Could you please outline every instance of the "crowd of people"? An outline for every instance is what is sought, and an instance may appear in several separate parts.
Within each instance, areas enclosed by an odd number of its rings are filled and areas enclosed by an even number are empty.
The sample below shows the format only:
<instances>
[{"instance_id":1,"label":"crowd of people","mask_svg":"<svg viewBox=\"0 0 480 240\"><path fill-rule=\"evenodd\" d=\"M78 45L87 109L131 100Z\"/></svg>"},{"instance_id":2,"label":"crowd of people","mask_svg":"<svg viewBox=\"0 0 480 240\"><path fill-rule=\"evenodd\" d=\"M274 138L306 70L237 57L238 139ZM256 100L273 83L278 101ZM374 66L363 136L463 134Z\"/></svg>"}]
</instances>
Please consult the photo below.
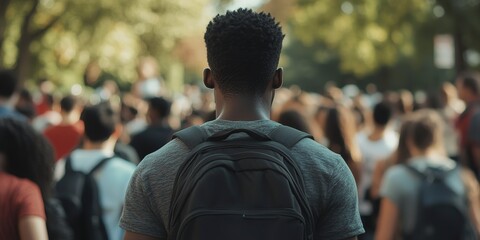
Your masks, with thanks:
<instances>
[{"instance_id":1,"label":"crowd of people","mask_svg":"<svg viewBox=\"0 0 480 240\"><path fill-rule=\"evenodd\" d=\"M270 21L262 20L265 15L246 21L253 13L239 10L216 20L207 30L206 39L210 67L218 72L204 72L205 86L187 84L182 93L171 93L159 73L153 58L143 58L138 67L138 78L129 91L121 91L114 81L107 79L99 82L100 74L93 64L88 66L82 93L71 91L60 95L48 80L39 81L38 88L20 90L15 75L9 70L0 70L0 220L0 239L75 239L75 230L54 221L61 210L55 200L57 184L69 170L88 174L93 171L98 187L103 225L109 239L122 239L126 231L156 237L164 237L168 212L169 194L155 192L156 184L166 184L170 192L174 180L159 175L157 182L153 179L156 174L174 177L176 167L167 163L161 166L153 165L154 158L179 158L177 151L188 151L175 141L169 143L176 131L192 126L204 125L208 131L222 129L232 121L245 121L235 112L259 104L230 91L235 87L219 80L219 75L238 71L219 67L222 63L237 63L214 51L233 51L234 55L243 55L222 45L215 38L233 40L225 35L236 31L226 29L221 33L217 28L229 28L220 22L236 21L236 13L248 29L248 21ZM425 226L420 226L417 216L423 211L417 202L420 197L421 175L429 169L441 169L452 173L445 176L447 185L463 199L462 203L468 217L469 229L464 231L475 239L480 233L480 195L478 181L480 177L480 76L474 72L464 73L437 89L415 94L407 90L382 92L372 91L367 93L357 88L341 88L331 85L321 93L307 92L296 87L280 88L281 70L276 70L273 82L275 94L269 113L272 120L310 134L318 144L308 147L321 149L304 154L329 158L328 166L336 166L337 157L324 153L321 144L340 156L350 171L355 186L349 186L349 174L330 178L321 176L328 170L309 169L310 165L301 166L309 174L320 174L310 178L304 176L307 190L320 205L311 207L315 216L331 229L315 230L314 236L335 239L358 236L362 239L395 239L398 235L408 239L419 239ZM358 202L327 202L313 188L331 189L334 199L348 198L341 191L356 191L347 196L358 196ZM356 213L330 212L328 207L356 211L365 231L359 226ZM244 125L259 129L271 129L258 122ZM330 223L325 221L336 219L317 216L324 214L344 218ZM444 237L454 231L454 226L445 226ZM281 41L281 32L273 38L265 37L269 41ZM236 102L224 97L225 93L237 96ZM276 25L270 26L268 34L276 34ZM120 228L119 222L124 208L126 211ZM337 181L333 187L323 181ZM105 159L109 160L101 168L97 168ZM163 222L160 228L153 226L159 221ZM138 216L140 211L153 213ZM241 91L251 90L247 84ZM343 172L339 164L337 171Z\"/></svg>"}]
</instances>

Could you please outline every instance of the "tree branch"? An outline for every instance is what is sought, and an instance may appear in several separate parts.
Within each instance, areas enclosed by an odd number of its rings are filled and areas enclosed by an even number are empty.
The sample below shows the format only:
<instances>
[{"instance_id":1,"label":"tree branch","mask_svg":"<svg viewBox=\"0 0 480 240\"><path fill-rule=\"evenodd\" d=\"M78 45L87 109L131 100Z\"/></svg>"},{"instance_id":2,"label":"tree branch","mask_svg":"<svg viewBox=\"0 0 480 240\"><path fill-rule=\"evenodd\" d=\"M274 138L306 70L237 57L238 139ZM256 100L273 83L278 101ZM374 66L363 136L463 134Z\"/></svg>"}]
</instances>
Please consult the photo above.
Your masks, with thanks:
<instances>
[{"instance_id":1,"label":"tree branch","mask_svg":"<svg viewBox=\"0 0 480 240\"><path fill-rule=\"evenodd\" d=\"M42 28L37 30L31 34L32 38L32 39L36 39L42 36L43 35L52 27L59 21L64 14L60 14L52 19L49 23Z\"/></svg>"},{"instance_id":2,"label":"tree branch","mask_svg":"<svg viewBox=\"0 0 480 240\"><path fill-rule=\"evenodd\" d=\"M21 27L21 34L23 35L25 34L29 34L29 27L32 20L37 10L39 4L39 0L34 0L33 6L32 7L26 15L25 14L24 20Z\"/></svg>"}]
</instances>

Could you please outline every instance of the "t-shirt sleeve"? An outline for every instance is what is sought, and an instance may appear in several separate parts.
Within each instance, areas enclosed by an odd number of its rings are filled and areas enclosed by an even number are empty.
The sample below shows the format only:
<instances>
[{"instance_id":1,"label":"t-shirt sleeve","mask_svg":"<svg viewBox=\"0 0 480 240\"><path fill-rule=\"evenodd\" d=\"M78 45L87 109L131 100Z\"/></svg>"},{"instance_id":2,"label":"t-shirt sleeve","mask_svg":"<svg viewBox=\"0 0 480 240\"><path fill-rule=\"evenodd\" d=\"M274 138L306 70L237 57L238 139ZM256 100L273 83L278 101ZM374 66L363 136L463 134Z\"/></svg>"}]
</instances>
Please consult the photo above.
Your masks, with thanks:
<instances>
[{"instance_id":1,"label":"t-shirt sleeve","mask_svg":"<svg viewBox=\"0 0 480 240\"><path fill-rule=\"evenodd\" d=\"M120 221L120 227L127 231L154 237L162 238L166 237L166 232L164 224L160 216L157 216L152 209L149 194L153 192L145 185L145 181L142 177L142 171L144 168L139 166L134 173L130 181L125 198L125 203L123 212Z\"/></svg>"},{"instance_id":2,"label":"t-shirt sleeve","mask_svg":"<svg viewBox=\"0 0 480 240\"><path fill-rule=\"evenodd\" d=\"M16 200L18 208L18 216L19 218L27 216L37 216L46 219L45 210L43 201L41 193L37 185L32 182L28 181L22 181L22 185L17 188Z\"/></svg>"},{"instance_id":3,"label":"t-shirt sleeve","mask_svg":"<svg viewBox=\"0 0 480 240\"><path fill-rule=\"evenodd\" d=\"M364 231L359 212L358 205L358 201L357 188L352 174L344 160L339 157L338 162L335 169L332 169L332 175L328 189L328 191L324 194L328 194L326 209L323 214L321 221L317 223L316 234L316 239L330 239L334 240L339 239L345 239L357 236L365 232Z\"/></svg>"},{"instance_id":4,"label":"t-shirt sleeve","mask_svg":"<svg viewBox=\"0 0 480 240\"><path fill-rule=\"evenodd\" d=\"M480 145L480 111L479 111L473 115L471 119L468 133L468 138L473 142Z\"/></svg>"},{"instance_id":5,"label":"t-shirt sleeve","mask_svg":"<svg viewBox=\"0 0 480 240\"><path fill-rule=\"evenodd\" d=\"M403 195L401 191L402 187L401 182L397 177L398 173L398 168L393 167L388 170L387 171L382 181L382 183L380 189L380 196L388 198L390 200L398 206L400 204L401 200L401 196Z\"/></svg>"}]
</instances>

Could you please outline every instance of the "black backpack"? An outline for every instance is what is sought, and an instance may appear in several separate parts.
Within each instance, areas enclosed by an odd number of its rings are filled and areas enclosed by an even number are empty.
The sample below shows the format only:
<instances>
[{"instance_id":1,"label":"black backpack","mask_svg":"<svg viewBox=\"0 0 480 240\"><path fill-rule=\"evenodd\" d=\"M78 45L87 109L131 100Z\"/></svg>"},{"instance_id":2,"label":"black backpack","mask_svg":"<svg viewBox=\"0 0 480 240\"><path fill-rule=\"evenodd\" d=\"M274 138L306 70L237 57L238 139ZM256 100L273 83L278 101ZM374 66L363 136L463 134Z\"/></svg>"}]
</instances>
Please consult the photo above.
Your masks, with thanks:
<instances>
[{"instance_id":1,"label":"black backpack","mask_svg":"<svg viewBox=\"0 0 480 240\"><path fill-rule=\"evenodd\" d=\"M466 194L462 195L452 190L446 183L445 179L452 174L457 174L460 169L458 165L454 168L450 170L444 170L437 168L427 168L425 172L422 172L412 166L406 165L408 169L421 179L421 184L418 190L419 195L415 228L412 234L405 235L405 239L414 240L464 240L477 239L469 217L468 204L468 200Z\"/></svg>"},{"instance_id":2,"label":"black backpack","mask_svg":"<svg viewBox=\"0 0 480 240\"><path fill-rule=\"evenodd\" d=\"M267 135L254 130L244 129L233 129L219 132L210 136L206 135L201 128L194 126L178 132L173 136L184 142L192 151L179 169L175 180L170 207L168 240L218 240L223 239L235 240L239 239L260 240L294 240L313 239L313 217L305 195L303 179L299 169L290 154L290 148L303 139L312 137L307 134L286 126L280 126ZM245 137L228 138L236 133L246 133Z\"/></svg>"},{"instance_id":3,"label":"black backpack","mask_svg":"<svg viewBox=\"0 0 480 240\"><path fill-rule=\"evenodd\" d=\"M66 214L69 225L72 227L76 239L79 240L89 239L87 240L102 240L109 239L102 219L102 209L100 203L100 198L97 184L94 178L93 173L114 157L105 158L100 161L90 172L86 174L82 172L73 170L71 164L71 160L69 156L65 161L65 174L55 186L56 194L56 198L60 200Z\"/></svg>"}]
</instances>

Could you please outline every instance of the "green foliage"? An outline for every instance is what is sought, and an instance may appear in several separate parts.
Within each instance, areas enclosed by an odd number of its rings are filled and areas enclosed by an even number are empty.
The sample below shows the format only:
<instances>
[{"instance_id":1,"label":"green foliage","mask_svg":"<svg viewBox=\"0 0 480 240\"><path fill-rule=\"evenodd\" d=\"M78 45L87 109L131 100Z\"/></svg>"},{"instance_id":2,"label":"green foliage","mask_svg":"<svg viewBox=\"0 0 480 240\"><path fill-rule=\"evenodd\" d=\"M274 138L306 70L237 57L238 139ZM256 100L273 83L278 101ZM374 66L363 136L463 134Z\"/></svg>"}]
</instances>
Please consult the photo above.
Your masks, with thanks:
<instances>
[{"instance_id":1,"label":"green foliage","mask_svg":"<svg viewBox=\"0 0 480 240\"><path fill-rule=\"evenodd\" d=\"M300 2L300 7L293 20L295 32L305 44L315 44L322 41L328 48L336 51L341 59L341 71L351 72L359 76L364 76L377 70L382 66L392 66L402 56L413 56L415 52L414 40L415 34L415 26L422 22L430 14L431 6L427 1L409 0L396 1L392 0L360 0L351 2L345 1L310 1Z\"/></svg>"},{"instance_id":2,"label":"green foliage","mask_svg":"<svg viewBox=\"0 0 480 240\"><path fill-rule=\"evenodd\" d=\"M82 81L83 73L86 65L92 61L97 61L104 71L113 73L122 81L132 82L136 77L135 67L139 56L151 55L158 59L164 72L168 72L172 58L171 52L175 46L178 40L204 27L206 22L205 9L210 0L138 0L134 1L124 0L84 0L80 1L66 0L23 0L19 1L3 0L1 4L8 4L4 15L0 10L0 66L9 67L14 67L19 64L19 49L25 46L31 55L30 62L31 68L27 77L32 80L42 76L48 77L60 85L69 85ZM27 33L33 33L46 29L24 46L19 45L21 37ZM22 33L22 26L25 22L29 23L28 31Z\"/></svg>"}]
</instances>

